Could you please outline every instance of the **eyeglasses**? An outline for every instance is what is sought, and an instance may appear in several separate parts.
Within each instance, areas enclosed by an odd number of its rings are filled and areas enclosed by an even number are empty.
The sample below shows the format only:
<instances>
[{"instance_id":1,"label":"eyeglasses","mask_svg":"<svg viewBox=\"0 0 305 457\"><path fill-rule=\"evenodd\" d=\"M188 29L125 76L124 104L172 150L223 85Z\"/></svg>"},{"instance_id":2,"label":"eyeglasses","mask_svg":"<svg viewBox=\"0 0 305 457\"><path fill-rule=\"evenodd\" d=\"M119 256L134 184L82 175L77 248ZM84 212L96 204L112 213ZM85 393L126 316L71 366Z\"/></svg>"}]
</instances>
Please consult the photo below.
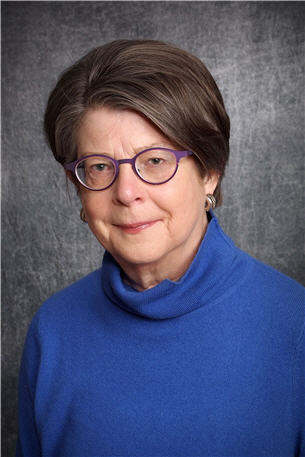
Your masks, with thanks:
<instances>
[{"instance_id":1,"label":"eyeglasses","mask_svg":"<svg viewBox=\"0 0 305 457\"><path fill-rule=\"evenodd\" d=\"M85 188L95 191L100 191L105 190L113 184L118 176L119 172L119 165L127 163L131 164L134 172L141 180L147 183L155 185L166 183L176 174L180 159L193 154L191 151L178 151L161 147L159 148L152 148L146 149L138 153L131 159L126 159L116 160L106 155L100 154L94 154L83 157L77 160L63 165L65 169L71 171Z\"/></svg>"}]
</instances>

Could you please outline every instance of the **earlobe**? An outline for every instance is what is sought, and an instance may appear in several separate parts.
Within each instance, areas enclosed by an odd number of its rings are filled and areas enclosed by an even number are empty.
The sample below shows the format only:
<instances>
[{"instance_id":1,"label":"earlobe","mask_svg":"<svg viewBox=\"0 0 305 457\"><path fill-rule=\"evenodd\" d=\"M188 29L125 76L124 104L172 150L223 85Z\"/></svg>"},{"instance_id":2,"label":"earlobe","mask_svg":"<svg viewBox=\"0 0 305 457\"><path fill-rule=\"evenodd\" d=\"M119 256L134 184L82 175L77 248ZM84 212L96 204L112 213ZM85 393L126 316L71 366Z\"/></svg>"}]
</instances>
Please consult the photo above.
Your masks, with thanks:
<instances>
[{"instance_id":1,"label":"earlobe","mask_svg":"<svg viewBox=\"0 0 305 457\"><path fill-rule=\"evenodd\" d=\"M65 170L66 178L67 178L72 182L74 182L73 177L73 175L70 170Z\"/></svg>"},{"instance_id":2,"label":"earlobe","mask_svg":"<svg viewBox=\"0 0 305 457\"><path fill-rule=\"evenodd\" d=\"M205 207L205 211L207 211L207 212L211 209L215 209L217 202L215 196L211 194L207 194L206 196Z\"/></svg>"}]
</instances>

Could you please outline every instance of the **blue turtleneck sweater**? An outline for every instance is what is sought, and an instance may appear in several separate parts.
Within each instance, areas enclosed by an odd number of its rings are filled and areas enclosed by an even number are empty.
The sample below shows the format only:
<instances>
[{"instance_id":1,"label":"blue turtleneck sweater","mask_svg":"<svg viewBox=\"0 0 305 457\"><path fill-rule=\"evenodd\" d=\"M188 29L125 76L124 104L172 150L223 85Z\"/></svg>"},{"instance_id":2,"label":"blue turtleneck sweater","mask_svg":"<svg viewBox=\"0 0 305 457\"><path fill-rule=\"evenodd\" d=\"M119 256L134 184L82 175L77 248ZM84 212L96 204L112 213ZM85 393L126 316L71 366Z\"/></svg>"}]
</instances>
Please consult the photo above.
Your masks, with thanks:
<instances>
[{"instance_id":1,"label":"blue turtleneck sweater","mask_svg":"<svg viewBox=\"0 0 305 457\"><path fill-rule=\"evenodd\" d=\"M109 253L105 253L102 268L50 298L40 309L33 320L28 333L21 366L19 394L19 438L17 448L17 457L229 457L295 457L304 454L304 289L294 281L255 260L235 247L233 243L222 231L216 219L212 216L207 232L195 258L184 276L177 282L166 280L150 290L137 292L123 281L120 268Z\"/></svg>"}]
</instances>

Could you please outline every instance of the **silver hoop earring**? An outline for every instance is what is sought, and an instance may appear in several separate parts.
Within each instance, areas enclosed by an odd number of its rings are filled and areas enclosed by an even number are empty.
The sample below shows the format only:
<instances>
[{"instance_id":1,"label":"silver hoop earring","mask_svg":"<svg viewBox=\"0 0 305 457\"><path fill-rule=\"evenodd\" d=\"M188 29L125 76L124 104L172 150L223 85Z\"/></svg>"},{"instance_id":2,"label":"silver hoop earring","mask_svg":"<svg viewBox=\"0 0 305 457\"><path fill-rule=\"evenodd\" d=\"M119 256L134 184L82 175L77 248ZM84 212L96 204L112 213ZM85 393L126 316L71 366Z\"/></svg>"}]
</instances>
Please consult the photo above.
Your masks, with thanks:
<instances>
[{"instance_id":1,"label":"silver hoop earring","mask_svg":"<svg viewBox=\"0 0 305 457\"><path fill-rule=\"evenodd\" d=\"M87 222L84 210L85 209L81 208L80 213L80 218L83 222L87 223Z\"/></svg>"},{"instance_id":2,"label":"silver hoop earring","mask_svg":"<svg viewBox=\"0 0 305 457\"><path fill-rule=\"evenodd\" d=\"M216 200L213 194L207 194L206 197L205 207L205 211L209 212L208 211L212 208L213 210L216 206Z\"/></svg>"}]
</instances>

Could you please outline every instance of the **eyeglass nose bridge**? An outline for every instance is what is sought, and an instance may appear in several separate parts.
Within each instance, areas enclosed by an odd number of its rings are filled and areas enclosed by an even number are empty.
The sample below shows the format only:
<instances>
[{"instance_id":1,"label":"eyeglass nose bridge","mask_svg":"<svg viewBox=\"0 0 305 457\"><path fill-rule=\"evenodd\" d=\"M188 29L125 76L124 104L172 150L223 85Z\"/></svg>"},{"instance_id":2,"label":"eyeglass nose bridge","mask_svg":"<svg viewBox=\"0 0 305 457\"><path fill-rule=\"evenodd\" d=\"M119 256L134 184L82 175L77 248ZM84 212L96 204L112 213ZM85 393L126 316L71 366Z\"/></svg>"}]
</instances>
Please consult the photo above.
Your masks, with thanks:
<instances>
[{"instance_id":1,"label":"eyeglass nose bridge","mask_svg":"<svg viewBox=\"0 0 305 457\"><path fill-rule=\"evenodd\" d=\"M134 164L136 157L129 159L123 159L117 160L118 165L126 163L130 163L130 164L134 165Z\"/></svg>"},{"instance_id":2,"label":"eyeglass nose bridge","mask_svg":"<svg viewBox=\"0 0 305 457\"><path fill-rule=\"evenodd\" d=\"M122 164L131 164L133 171L136 176L142 180L144 179L139 175L139 174L136 169L135 163L137 158L137 156L136 156L132 158L120 159L115 161L116 163L116 171L115 176L113 182L118 178L119 172L119 166Z\"/></svg>"}]
</instances>

